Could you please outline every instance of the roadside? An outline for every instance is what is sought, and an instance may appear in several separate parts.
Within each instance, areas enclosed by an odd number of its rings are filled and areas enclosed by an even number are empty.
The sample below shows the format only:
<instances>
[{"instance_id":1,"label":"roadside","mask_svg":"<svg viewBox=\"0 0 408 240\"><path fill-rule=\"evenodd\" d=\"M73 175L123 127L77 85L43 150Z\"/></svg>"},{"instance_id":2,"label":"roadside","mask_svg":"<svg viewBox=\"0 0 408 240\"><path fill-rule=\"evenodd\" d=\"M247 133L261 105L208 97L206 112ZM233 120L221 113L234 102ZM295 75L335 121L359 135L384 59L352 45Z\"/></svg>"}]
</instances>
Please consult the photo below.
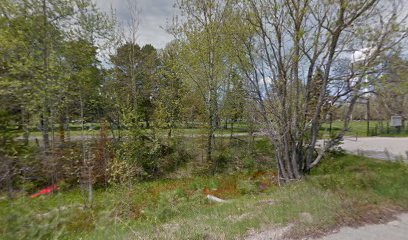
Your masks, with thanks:
<instances>
[{"instance_id":1,"label":"roadside","mask_svg":"<svg viewBox=\"0 0 408 240\"><path fill-rule=\"evenodd\" d=\"M397 215L394 220L379 224L372 224L361 226L356 228L352 227L345 227L335 230L331 233L323 237L317 238L302 238L302 240L386 240L406 240L408 235L408 213ZM265 231L258 233L254 233L245 238L245 240L272 240L289 239L284 235L289 233L292 226L290 225L286 227L275 228L271 228Z\"/></svg>"},{"instance_id":2,"label":"roadside","mask_svg":"<svg viewBox=\"0 0 408 240\"><path fill-rule=\"evenodd\" d=\"M4 239L34 239L55 238L62 235L69 239L103 239L107 236L116 239L270 239L273 234L278 238L285 237L292 239L313 239L344 226L358 226L388 221L394 216L408 210L408 177L408 166L404 164L373 160L358 156L342 155L333 155L322 162L306 179L278 187L270 182L277 174L273 172L254 172L246 171L234 174L222 173L212 176L203 176L197 175L193 178L170 179L139 183L132 185L118 185L96 190L93 208L78 208L83 202L83 196L79 188L66 189L52 196L43 196L32 200L23 193L16 199L10 201L6 199L0 200L0 216L14 216L9 218L0 218L0 232ZM207 198L207 194L229 201L221 203L211 201Z\"/></svg>"},{"instance_id":3,"label":"roadside","mask_svg":"<svg viewBox=\"0 0 408 240\"><path fill-rule=\"evenodd\" d=\"M342 228L337 232L318 239L321 240L369 240L406 240L408 237L408 214L402 214L397 216L395 220L383 224L367 225L358 228L354 228L348 227Z\"/></svg>"},{"instance_id":4,"label":"roadside","mask_svg":"<svg viewBox=\"0 0 408 240\"><path fill-rule=\"evenodd\" d=\"M328 194L323 202L314 202L321 208L315 211L311 210L313 205L309 205L307 210L294 217L292 221L285 225L271 225L257 232L252 232L244 239L253 240L277 240L281 239L324 240L406 240L408 235L408 229L407 198L398 203L393 201L400 196L408 194L406 188L398 184L395 177L402 173L401 180L408 184L406 174L408 169L405 164L378 161L358 156L348 156L346 162L343 162L344 157L330 159L326 159L312 176L307 180L312 186L313 192L321 187ZM390 169L397 166L401 167L405 173L394 172ZM339 205L333 208L333 203L338 201ZM311 198L307 200L311 204Z\"/></svg>"}]
</instances>

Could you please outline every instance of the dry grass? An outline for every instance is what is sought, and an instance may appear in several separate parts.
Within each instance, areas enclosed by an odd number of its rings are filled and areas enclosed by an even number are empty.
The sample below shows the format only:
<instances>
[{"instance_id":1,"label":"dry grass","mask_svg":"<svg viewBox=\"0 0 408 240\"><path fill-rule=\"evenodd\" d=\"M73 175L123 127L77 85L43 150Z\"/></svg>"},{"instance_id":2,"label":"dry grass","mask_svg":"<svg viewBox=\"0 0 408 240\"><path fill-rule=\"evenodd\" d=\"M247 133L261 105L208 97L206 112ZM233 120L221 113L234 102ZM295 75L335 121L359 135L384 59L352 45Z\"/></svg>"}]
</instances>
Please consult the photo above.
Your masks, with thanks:
<instances>
[{"instance_id":1,"label":"dry grass","mask_svg":"<svg viewBox=\"0 0 408 240\"><path fill-rule=\"evenodd\" d=\"M47 196L32 200L24 196L12 201L0 200L0 234L3 239L35 239L54 238L58 236L62 239L102 239L108 235L113 239L231 239L242 238L273 229L285 229L285 237L298 238L309 236L320 236L341 226L355 226L367 223L378 223L390 220L397 213L408 209L408 166L398 163L381 162L354 156L336 156L326 160L303 181L295 182L279 188L273 184L274 174L268 171L240 173L182 179L154 181L128 186L119 186L97 191L93 209L64 208L64 211L53 211L62 206L82 204L83 197L79 191L62 192L53 196ZM206 193L230 200L230 203L214 203L206 199ZM36 219L35 215L49 213L46 218ZM292 225L289 231L284 227Z\"/></svg>"}]
</instances>

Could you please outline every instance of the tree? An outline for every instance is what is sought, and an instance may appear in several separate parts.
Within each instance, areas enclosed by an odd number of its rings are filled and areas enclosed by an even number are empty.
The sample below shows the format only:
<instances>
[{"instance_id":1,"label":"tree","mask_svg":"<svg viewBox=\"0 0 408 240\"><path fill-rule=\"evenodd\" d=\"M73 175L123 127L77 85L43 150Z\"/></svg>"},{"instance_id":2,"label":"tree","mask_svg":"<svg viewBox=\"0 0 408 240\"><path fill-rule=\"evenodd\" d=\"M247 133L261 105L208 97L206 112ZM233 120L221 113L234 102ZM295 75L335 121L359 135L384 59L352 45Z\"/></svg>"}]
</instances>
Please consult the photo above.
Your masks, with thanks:
<instances>
[{"instance_id":1,"label":"tree","mask_svg":"<svg viewBox=\"0 0 408 240\"><path fill-rule=\"evenodd\" d=\"M407 107L408 101L408 81L407 83L408 73L407 69L408 65L408 61L397 55L394 55L389 57L385 64L385 73L381 76L380 80L375 85L375 90L377 94L376 99L378 103L378 111L388 120L390 116L395 115L402 115L406 120L408 117Z\"/></svg>"},{"instance_id":2,"label":"tree","mask_svg":"<svg viewBox=\"0 0 408 240\"><path fill-rule=\"evenodd\" d=\"M223 52L223 27L228 15L228 1L209 0L203 1L193 1L179 0L177 5L184 16L185 21L181 23L177 23L168 31L175 36L176 40L180 46L180 51L178 61L183 77L194 90L198 93L205 108L207 135L207 152L206 156L208 164L212 164L212 158L213 146L215 139L214 133L218 125L219 119L219 104L221 87L224 82L226 76L225 55Z\"/></svg>"},{"instance_id":3,"label":"tree","mask_svg":"<svg viewBox=\"0 0 408 240\"><path fill-rule=\"evenodd\" d=\"M37 100L39 101L40 113L40 123L43 139L45 152L47 153L49 148L49 133L51 124L52 138L52 149L54 146L54 127L55 101L54 97L58 96L59 78L57 68L59 63L57 59L59 49L63 40L64 24L71 20L74 13L73 8L75 3L73 0L67 1L31 0L22 2L22 12L31 12L36 20L31 31L38 36L34 39L38 41L37 49L40 54L36 58L41 58L41 66L38 66L40 70L36 72L36 84L39 88L37 92ZM26 9L28 5L30 8Z\"/></svg>"},{"instance_id":4,"label":"tree","mask_svg":"<svg viewBox=\"0 0 408 240\"><path fill-rule=\"evenodd\" d=\"M0 6L1 15L0 22L0 41L4 47L1 48L1 85L5 87L0 93L2 101L4 96L9 96L18 108L21 120L13 123L24 129L26 142L28 143L28 126L30 122L39 121L39 126L43 136L43 163L49 167L50 171L56 171L52 167L57 165L53 156L55 148L54 128L57 121L61 123L61 140L64 140L63 125L67 124L67 118L80 116L83 130L85 115L89 115L88 119L95 118L100 106L99 89L103 79L100 63L97 58L97 52L103 52L112 40L111 30L116 26L114 19L99 11L91 1L79 0L19 0L17 1L3 1ZM84 136L82 140L84 165L89 165L87 158L89 151L86 151ZM56 181L54 172L50 181ZM6 123L13 124L12 120Z\"/></svg>"},{"instance_id":5,"label":"tree","mask_svg":"<svg viewBox=\"0 0 408 240\"><path fill-rule=\"evenodd\" d=\"M233 130L234 122L235 122L244 117L245 99L245 94L242 77L235 71L231 71L230 75L227 79L227 84L225 85L224 96L222 103L221 114L225 119L225 124L226 128L229 120L230 121L231 127L231 136L232 138Z\"/></svg>"},{"instance_id":6,"label":"tree","mask_svg":"<svg viewBox=\"0 0 408 240\"><path fill-rule=\"evenodd\" d=\"M363 94L363 83L369 73L375 78L381 70L378 66L382 55L391 53L396 45L408 35L403 25L405 18L400 18L400 6L397 1L384 2L377 0L351 1L342 0L338 1L309 1L295 1L273 0L254 1L253 0L238 3L235 8L235 15L246 16L245 19L235 21L237 30L233 37L236 46L240 46L241 53L238 57L241 71L246 80L246 86L252 100L254 112L258 117L262 129L274 145L280 177L284 182L300 178L318 164L328 149L340 142L349 124L351 113L358 98ZM347 105L348 110L344 120L344 126L341 132L329 141L315 155L315 150L321 124L324 120L325 112L339 105ZM336 67L341 65L343 57L350 52L368 47L363 61L343 64L343 75L337 75Z\"/></svg>"},{"instance_id":7,"label":"tree","mask_svg":"<svg viewBox=\"0 0 408 240\"><path fill-rule=\"evenodd\" d=\"M152 45L146 45L141 48L138 44L134 45L130 43L126 43L119 47L116 54L111 56L111 61L114 65L115 83L113 83L116 87L115 91L119 94L116 95L118 101L122 104L122 112L133 114L134 121L144 120L146 122L146 126L149 127L149 123L152 113L152 102L153 92L156 86L156 70L158 62L157 52Z\"/></svg>"},{"instance_id":8,"label":"tree","mask_svg":"<svg viewBox=\"0 0 408 240\"><path fill-rule=\"evenodd\" d=\"M25 148L28 148L29 123L36 118L40 120L40 127L43 133L44 156L42 163L48 163L49 145L49 120L53 113L53 104L56 96L58 75L55 71L57 64L56 50L60 49L61 35L60 23L67 19L72 12L67 7L68 1L60 5L55 10L55 5L46 1L26 1L4 1L0 4L1 16L1 35L0 39L2 47L1 54L2 61L1 82L2 87L1 96L1 105L12 107L13 111L7 110L1 113L11 113L16 121L1 121L4 128L1 135L5 137L3 153L13 153L12 155L7 154L5 163L9 162L7 169L19 175L27 166L29 161L20 161L20 144L16 139L15 125L24 130ZM13 174L9 176L12 182ZM58 18L58 24L54 19ZM53 141L50 146L53 147Z\"/></svg>"},{"instance_id":9,"label":"tree","mask_svg":"<svg viewBox=\"0 0 408 240\"><path fill-rule=\"evenodd\" d=\"M172 130L176 127L176 123L181 121L183 118L183 106L184 108L183 99L185 99L186 94L186 88L181 78L177 63L178 52L177 44L173 42L169 44L161 53L159 58L160 62L157 77L158 80L157 89L153 99L155 121L160 127L168 129L168 137L172 138Z\"/></svg>"},{"instance_id":10,"label":"tree","mask_svg":"<svg viewBox=\"0 0 408 240\"><path fill-rule=\"evenodd\" d=\"M1 60L0 67L0 73L1 79L0 84L0 94L3 100L9 99L9 102L2 102L3 106L11 105L16 106L20 109L17 114L20 115L20 120L15 122L24 132L25 145L28 144L29 131L28 130L30 112L33 106L31 99L32 95L30 92L32 85L32 76L31 67L33 63L32 55L28 49L28 36L20 29L27 30L31 27L31 21L26 21L21 17L15 5L8 1L6 1L1 5L0 36L0 43L2 47L0 51Z\"/></svg>"},{"instance_id":11,"label":"tree","mask_svg":"<svg viewBox=\"0 0 408 240\"><path fill-rule=\"evenodd\" d=\"M94 163L91 158L91 148L86 144L84 135L85 125L85 108L89 109L95 106L97 107L102 100L99 96L100 91L99 86L101 86L104 79L97 58L97 50L103 51L110 47L115 41L115 31L116 23L115 19L107 14L100 12L97 8L95 3L88 1L78 0L76 6L78 13L75 19L77 23L77 27L73 29L72 34L73 41L69 42L68 47L73 47L74 50L70 50L66 51L72 71L70 78L75 82L75 89L78 94L79 105L81 121L81 139L83 167L81 181L86 188L88 195L85 205L92 206L93 200L93 186L94 180L93 167Z\"/></svg>"}]
</instances>

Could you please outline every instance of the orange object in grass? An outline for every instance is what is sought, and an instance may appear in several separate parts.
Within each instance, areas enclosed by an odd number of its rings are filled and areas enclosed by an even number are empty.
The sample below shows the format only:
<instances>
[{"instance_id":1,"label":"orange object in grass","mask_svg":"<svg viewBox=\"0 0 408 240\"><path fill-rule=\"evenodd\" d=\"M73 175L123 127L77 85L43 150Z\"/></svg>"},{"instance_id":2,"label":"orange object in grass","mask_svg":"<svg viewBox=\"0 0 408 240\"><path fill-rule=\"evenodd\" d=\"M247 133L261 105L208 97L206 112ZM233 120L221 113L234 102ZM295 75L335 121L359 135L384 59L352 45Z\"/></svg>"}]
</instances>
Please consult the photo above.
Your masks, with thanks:
<instances>
[{"instance_id":1,"label":"orange object in grass","mask_svg":"<svg viewBox=\"0 0 408 240\"><path fill-rule=\"evenodd\" d=\"M31 194L31 198L35 198L41 195L49 194L50 193L54 191L54 190L58 190L60 189L58 185L56 184L52 184L54 185L51 185L47 187L32 195Z\"/></svg>"}]
</instances>

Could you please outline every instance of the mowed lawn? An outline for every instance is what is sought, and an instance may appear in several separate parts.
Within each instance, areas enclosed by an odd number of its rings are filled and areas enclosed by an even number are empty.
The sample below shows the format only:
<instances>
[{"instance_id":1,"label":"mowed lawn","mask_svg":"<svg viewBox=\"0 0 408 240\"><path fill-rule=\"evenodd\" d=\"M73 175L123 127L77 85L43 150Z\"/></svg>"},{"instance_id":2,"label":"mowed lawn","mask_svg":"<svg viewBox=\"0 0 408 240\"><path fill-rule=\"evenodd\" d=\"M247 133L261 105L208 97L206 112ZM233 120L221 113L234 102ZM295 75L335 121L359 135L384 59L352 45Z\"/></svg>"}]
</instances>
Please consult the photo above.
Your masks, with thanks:
<instances>
[{"instance_id":1,"label":"mowed lawn","mask_svg":"<svg viewBox=\"0 0 408 240\"><path fill-rule=\"evenodd\" d=\"M23 192L15 200L8 200L4 195L0 201L0 239L231 239L242 238L249 234L274 227L293 225L288 233L290 237L316 236L339 226L378 222L388 218L396 212L408 210L408 166L402 163L384 162L357 156L343 155L329 156L305 179L278 187L276 183L276 174L272 172L256 172L244 171L233 174L221 174L213 176L199 176L192 178L172 179L140 183L125 184L96 190L92 208L83 208L83 201L85 196L80 189L63 189L58 193L33 199ZM229 201L225 203L215 203L206 198L207 193Z\"/></svg>"},{"instance_id":2,"label":"mowed lawn","mask_svg":"<svg viewBox=\"0 0 408 240\"><path fill-rule=\"evenodd\" d=\"M346 132L346 136L361 137L373 136L408 137L408 127L404 128L398 133L396 128L387 125L387 121L378 121L376 120L370 121L370 127L369 134L367 134L367 122L364 120L355 120L350 123L348 131ZM249 133L249 126L245 123L235 123L232 130L229 123L226 129L222 123L222 127L216 130L214 134L227 136L231 134L242 134ZM196 127L192 128L180 127L172 130L172 134L187 137L194 137L207 134L209 131L205 128L200 128ZM90 137L98 137L99 135L100 123L86 123L83 135ZM68 135L69 135L77 139L82 135L81 126L77 124L73 124L69 133L66 130L64 134L67 139ZM338 120L332 121L332 134L336 133L342 130L345 122ZM121 135L124 136L127 132L125 129L120 132L117 130L112 131L107 129L106 134L109 136L117 136ZM330 123L324 123L321 128L323 136L329 136L330 132ZM42 137L42 133L32 127L33 132L30 132L30 136L41 139ZM168 129L161 129L157 132L163 136L167 136L169 131ZM54 137L58 140L60 135L58 127L55 127ZM147 128L142 131L149 131ZM22 132L19 133L22 137ZM257 131L255 128L253 131ZM52 133L50 133L51 138Z\"/></svg>"},{"instance_id":3,"label":"mowed lawn","mask_svg":"<svg viewBox=\"0 0 408 240\"><path fill-rule=\"evenodd\" d=\"M361 120L350 121L348 132L347 130L346 135L349 136L361 137L374 136L389 136L404 137L408 136L408 127L402 128L401 132L397 132L397 129L388 125L387 127L387 121L375 121L377 120L370 121L369 134L367 134L367 121ZM342 130L344 126L344 121L332 121L332 133L336 133ZM323 134L328 135L330 131L330 123L324 123L321 129Z\"/></svg>"},{"instance_id":4,"label":"mowed lawn","mask_svg":"<svg viewBox=\"0 0 408 240\"><path fill-rule=\"evenodd\" d=\"M67 136L79 138L82 134L89 137L98 137L100 133L100 123L87 123L84 127L84 131L82 132L81 126L77 124L70 125L70 131L64 130L64 137L67 138ZM224 123L219 129L216 129L215 134L220 135L230 135L231 133L235 134L248 133L249 131L247 124L243 123L235 123L231 129L231 124L228 124L227 128L224 127ZM193 127L189 128L185 127L180 127L172 129L172 134L188 137L192 136L204 135L208 133L208 129L201 127ZM109 136L120 136L118 135L125 136L129 132L125 129L111 131L108 127L105 132ZM33 138L42 138L42 132L35 128L31 126L29 135ZM54 135L57 140L60 138L60 130L58 125L54 128L54 132L50 131L49 133L50 139L54 133ZM155 129L158 133L164 136L168 136L169 129ZM22 138L23 132L15 130L18 135ZM142 125L142 131L148 132L152 129L146 129Z\"/></svg>"}]
</instances>

